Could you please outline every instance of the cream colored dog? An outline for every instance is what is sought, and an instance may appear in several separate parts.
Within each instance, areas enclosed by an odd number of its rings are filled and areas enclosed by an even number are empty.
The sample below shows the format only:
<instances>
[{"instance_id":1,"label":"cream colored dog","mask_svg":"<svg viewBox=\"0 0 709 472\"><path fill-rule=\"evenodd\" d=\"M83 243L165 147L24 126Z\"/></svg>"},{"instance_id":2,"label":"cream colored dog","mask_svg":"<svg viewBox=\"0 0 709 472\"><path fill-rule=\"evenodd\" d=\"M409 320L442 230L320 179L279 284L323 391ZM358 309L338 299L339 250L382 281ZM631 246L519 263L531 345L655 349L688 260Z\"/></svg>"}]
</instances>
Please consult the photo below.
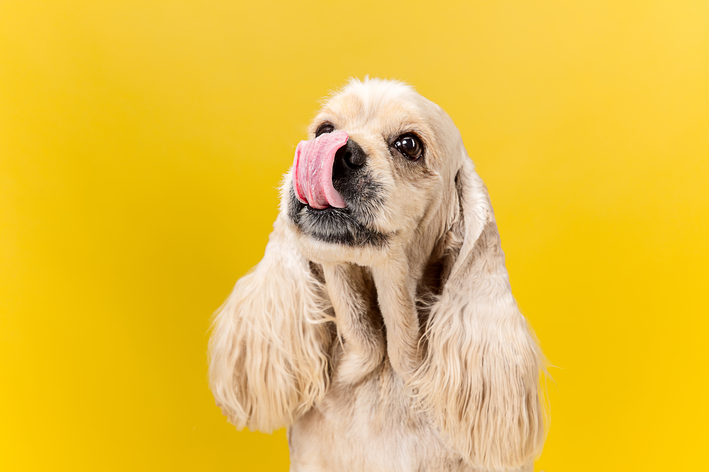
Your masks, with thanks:
<instances>
[{"instance_id":1,"label":"cream colored dog","mask_svg":"<svg viewBox=\"0 0 709 472\"><path fill-rule=\"evenodd\" d=\"M511 293L500 240L488 194L466 152L460 134L446 112L400 82L376 80L352 81L327 102L310 126L310 140L299 144L294 165L284 179L280 211L261 263L238 283L215 319L210 344L210 386L218 404L234 425L267 432L287 425L292 471L530 471L546 437L539 385L542 354Z\"/></svg>"}]
</instances>

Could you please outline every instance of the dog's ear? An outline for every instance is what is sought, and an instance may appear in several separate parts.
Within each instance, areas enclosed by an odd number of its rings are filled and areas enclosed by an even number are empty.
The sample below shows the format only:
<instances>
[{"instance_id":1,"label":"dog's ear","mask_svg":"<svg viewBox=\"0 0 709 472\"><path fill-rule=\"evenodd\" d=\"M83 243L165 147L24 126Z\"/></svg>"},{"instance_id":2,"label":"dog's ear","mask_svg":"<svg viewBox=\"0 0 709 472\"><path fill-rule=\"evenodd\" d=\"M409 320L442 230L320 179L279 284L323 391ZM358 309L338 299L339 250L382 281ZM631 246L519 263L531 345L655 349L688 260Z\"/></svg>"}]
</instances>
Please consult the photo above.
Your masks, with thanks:
<instances>
[{"instance_id":1,"label":"dog's ear","mask_svg":"<svg viewBox=\"0 0 709 472\"><path fill-rule=\"evenodd\" d=\"M228 299L215 316L209 347L210 356L209 383L217 404L232 423L240 429L245 427L266 432L290 424L324 395L328 382L328 348L332 339L327 324L311 318L325 311L323 287L313 275L308 262L297 250L280 215L269 240L264 258L251 273L239 280Z\"/></svg>"},{"instance_id":2,"label":"dog's ear","mask_svg":"<svg viewBox=\"0 0 709 472\"><path fill-rule=\"evenodd\" d=\"M459 204L459 213L448 240L456 243L446 251L452 259L452 267L439 298L432 307L422 344L426 349L423 362L411 381L411 385L450 443L472 466L486 470L514 470L529 465L540 451L545 437L544 413L539 388L540 369L543 365L543 358L535 338L512 296L497 227L487 191L475 172L471 161L467 157L456 178Z\"/></svg>"}]
</instances>

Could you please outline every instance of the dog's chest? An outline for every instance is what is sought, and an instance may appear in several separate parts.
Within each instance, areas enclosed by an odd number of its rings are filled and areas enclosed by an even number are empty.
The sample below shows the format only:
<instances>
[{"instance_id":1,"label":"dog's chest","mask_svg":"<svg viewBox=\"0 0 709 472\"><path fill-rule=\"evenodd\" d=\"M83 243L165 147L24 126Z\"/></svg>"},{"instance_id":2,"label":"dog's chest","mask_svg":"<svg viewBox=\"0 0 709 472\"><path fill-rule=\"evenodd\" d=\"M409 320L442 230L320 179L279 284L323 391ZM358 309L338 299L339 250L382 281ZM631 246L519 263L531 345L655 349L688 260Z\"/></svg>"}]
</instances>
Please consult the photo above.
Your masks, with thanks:
<instances>
[{"instance_id":1,"label":"dog's chest","mask_svg":"<svg viewBox=\"0 0 709 472\"><path fill-rule=\"evenodd\" d=\"M289 430L288 435L292 472L347 471L391 472L440 471L459 471L472 470L464 467L458 455L446 447L439 434L423 413L413 408L413 401L405 394L403 382L386 362L356 386L348 386L333 382L324 400L317 406L302 416Z\"/></svg>"}]
</instances>

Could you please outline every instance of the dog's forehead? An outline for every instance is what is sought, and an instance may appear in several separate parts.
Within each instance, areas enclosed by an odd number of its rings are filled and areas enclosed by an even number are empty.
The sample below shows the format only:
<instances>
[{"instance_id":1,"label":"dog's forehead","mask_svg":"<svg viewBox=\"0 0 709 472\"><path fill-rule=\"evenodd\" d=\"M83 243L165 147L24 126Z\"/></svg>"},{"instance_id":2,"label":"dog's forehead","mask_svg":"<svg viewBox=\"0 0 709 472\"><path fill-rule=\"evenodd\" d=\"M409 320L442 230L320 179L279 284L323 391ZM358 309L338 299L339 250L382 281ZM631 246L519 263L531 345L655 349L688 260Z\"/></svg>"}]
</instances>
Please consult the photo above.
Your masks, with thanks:
<instances>
[{"instance_id":1,"label":"dog's forehead","mask_svg":"<svg viewBox=\"0 0 709 472\"><path fill-rule=\"evenodd\" d=\"M384 150L393 139L402 134L412 132L418 135L423 141L426 149L426 164L435 170L449 161L455 168L461 155L466 155L458 130L448 115L437 105L419 94L410 86L401 82L378 79L368 79L361 81L353 79L339 92L326 101L308 129L310 136L314 137L318 127L327 122L357 138L360 144L370 151L377 149Z\"/></svg>"},{"instance_id":2,"label":"dog's forehead","mask_svg":"<svg viewBox=\"0 0 709 472\"><path fill-rule=\"evenodd\" d=\"M424 131L428 128L427 117L421 102L422 97L411 89L380 91L374 93L369 89L363 89L346 90L334 96L327 101L313 122L314 128L324 121L331 122L341 129L354 129L365 130L385 134L400 132L406 130L415 130Z\"/></svg>"}]
</instances>

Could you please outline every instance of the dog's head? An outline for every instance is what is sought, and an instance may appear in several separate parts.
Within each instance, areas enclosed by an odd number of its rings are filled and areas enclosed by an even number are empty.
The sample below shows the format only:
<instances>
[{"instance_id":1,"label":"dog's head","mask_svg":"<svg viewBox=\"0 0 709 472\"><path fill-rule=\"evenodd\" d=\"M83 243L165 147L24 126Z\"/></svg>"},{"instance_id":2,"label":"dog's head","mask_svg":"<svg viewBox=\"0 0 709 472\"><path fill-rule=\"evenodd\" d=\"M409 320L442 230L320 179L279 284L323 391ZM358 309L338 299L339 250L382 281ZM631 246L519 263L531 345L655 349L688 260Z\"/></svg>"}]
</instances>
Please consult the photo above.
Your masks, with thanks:
<instances>
[{"instance_id":1,"label":"dog's head","mask_svg":"<svg viewBox=\"0 0 709 472\"><path fill-rule=\"evenodd\" d=\"M341 91L328 100L310 125L309 139L298 146L293 167L284 182L282 207L298 236L300 248L312 260L327 262L355 262L366 265L375 264L391 252L392 248L413 240L413 233L429 227L442 231L450 217L455 187L455 176L467 158L459 132L448 116L440 107L419 95L409 86L399 82L370 79L363 82L353 80Z\"/></svg>"}]
</instances>

